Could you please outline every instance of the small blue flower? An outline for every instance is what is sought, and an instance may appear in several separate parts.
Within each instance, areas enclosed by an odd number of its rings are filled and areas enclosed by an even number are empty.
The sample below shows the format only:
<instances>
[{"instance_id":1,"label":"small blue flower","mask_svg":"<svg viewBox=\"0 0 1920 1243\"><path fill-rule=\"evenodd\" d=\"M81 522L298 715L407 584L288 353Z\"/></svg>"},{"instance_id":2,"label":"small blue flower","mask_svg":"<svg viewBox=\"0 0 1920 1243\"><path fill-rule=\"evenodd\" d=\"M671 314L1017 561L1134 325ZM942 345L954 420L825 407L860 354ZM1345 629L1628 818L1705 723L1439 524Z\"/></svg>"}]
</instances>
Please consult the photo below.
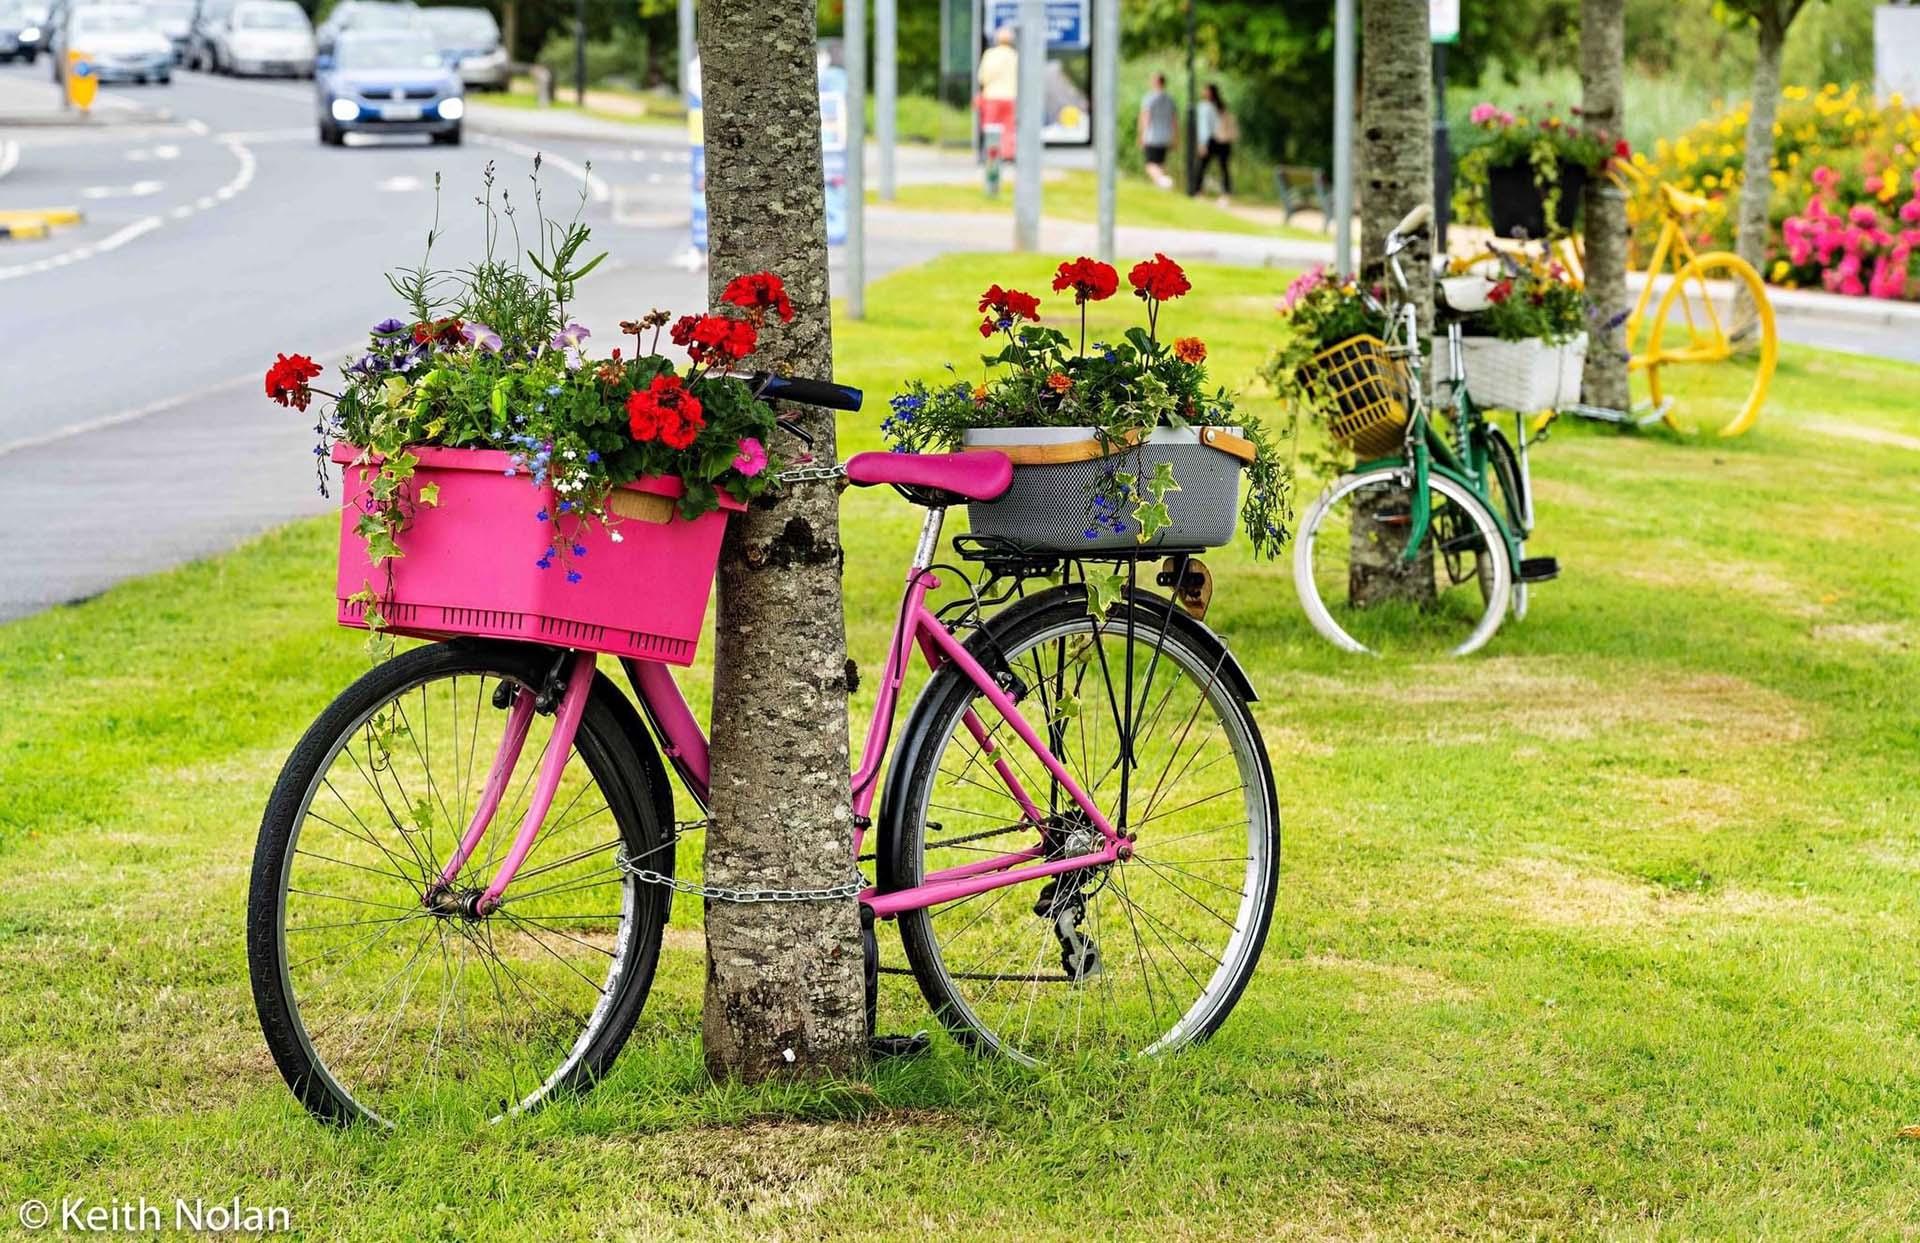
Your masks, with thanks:
<instances>
[{"instance_id":1,"label":"small blue flower","mask_svg":"<svg viewBox=\"0 0 1920 1243\"><path fill-rule=\"evenodd\" d=\"M558 502L558 511L562 513L567 513L572 511L573 506L571 501L563 499Z\"/></svg>"},{"instance_id":2,"label":"small blue flower","mask_svg":"<svg viewBox=\"0 0 1920 1243\"><path fill-rule=\"evenodd\" d=\"M557 385L553 385L546 388L545 393L550 396L558 395L562 390L561 386Z\"/></svg>"},{"instance_id":3,"label":"small blue flower","mask_svg":"<svg viewBox=\"0 0 1920 1243\"><path fill-rule=\"evenodd\" d=\"M550 520L549 515L544 508L537 512L536 517L537 521L546 522Z\"/></svg>"},{"instance_id":4,"label":"small blue flower","mask_svg":"<svg viewBox=\"0 0 1920 1243\"><path fill-rule=\"evenodd\" d=\"M588 549L582 544L576 544L572 546L572 555L577 558L586 556Z\"/></svg>"},{"instance_id":5,"label":"small blue flower","mask_svg":"<svg viewBox=\"0 0 1920 1243\"><path fill-rule=\"evenodd\" d=\"M1098 533L1095 529L1090 527L1083 532L1083 537L1088 540L1092 540L1096 538Z\"/></svg>"},{"instance_id":6,"label":"small blue flower","mask_svg":"<svg viewBox=\"0 0 1920 1243\"><path fill-rule=\"evenodd\" d=\"M544 556L536 562L536 567L543 570L551 569L551 562L548 556Z\"/></svg>"},{"instance_id":7,"label":"small blue flower","mask_svg":"<svg viewBox=\"0 0 1920 1243\"><path fill-rule=\"evenodd\" d=\"M517 475L516 469L510 466L510 467L503 471L503 476L511 478Z\"/></svg>"},{"instance_id":8,"label":"small blue flower","mask_svg":"<svg viewBox=\"0 0 1920 1243\"><path fill-rule=\"evenodd\" d=\"M567 582L571 584L580 582L583 576L578 570L570 570L567 575Z\"/></svg>"},{"instance_id":9,"label":"small blue flower","mask_svg":"<svg viewBox=\"0 0 1920 1243\"><path fill-rule=\"evenodd\" d=\"M600 454L596 451L589 451L586 456L586 461L590 464L597 464L601 459Z\"/></svg>"}]
</instances>

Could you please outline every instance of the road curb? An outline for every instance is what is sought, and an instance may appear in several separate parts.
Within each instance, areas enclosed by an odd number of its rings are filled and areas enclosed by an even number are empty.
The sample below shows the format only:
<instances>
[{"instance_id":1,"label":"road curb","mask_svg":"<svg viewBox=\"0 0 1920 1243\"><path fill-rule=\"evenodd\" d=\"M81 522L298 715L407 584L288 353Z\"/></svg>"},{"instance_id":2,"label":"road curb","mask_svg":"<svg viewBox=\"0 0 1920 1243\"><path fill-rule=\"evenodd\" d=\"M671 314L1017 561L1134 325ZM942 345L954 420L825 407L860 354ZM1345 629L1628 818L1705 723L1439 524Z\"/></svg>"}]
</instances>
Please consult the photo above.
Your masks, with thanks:
<instances>
[{"instance_id":1,"label":"road curb","mask_svg":"<svg viewBox=\"0 0 1920 1243\"><path fill-rule=\"evenodd\" d=\"M0 211L0 238L27 239L45 238L53 227L76 225L84 219L82 213L73 208L49 208L45 209L21 209Z\"/></svg>"},{"instance_id":2,"label":"road curb","mask_svg":"<svg viewBox=\"0 0 1920 1243\"><path fill-rule=\"evenodd\" d=\"M86 113L62 111L40 111L21 113L0 113L0 127L96 129L135 125L165 124L174 121L174 115L170 110L128 107L108 109L97 113Z\"/></svg>"}]
</instances>

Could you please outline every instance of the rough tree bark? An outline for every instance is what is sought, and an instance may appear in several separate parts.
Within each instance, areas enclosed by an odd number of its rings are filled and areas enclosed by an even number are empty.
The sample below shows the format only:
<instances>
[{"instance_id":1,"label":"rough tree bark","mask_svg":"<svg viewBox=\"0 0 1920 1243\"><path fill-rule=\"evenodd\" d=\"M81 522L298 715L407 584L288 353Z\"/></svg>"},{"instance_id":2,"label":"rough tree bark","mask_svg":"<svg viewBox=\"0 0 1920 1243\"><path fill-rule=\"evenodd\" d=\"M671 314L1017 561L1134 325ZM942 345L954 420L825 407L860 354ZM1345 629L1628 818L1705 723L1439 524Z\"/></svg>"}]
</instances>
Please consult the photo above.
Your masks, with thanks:
<instances>
[{"instance_id":1,"label":"rough tree bark","mask_svg":"<svg viewBox=\"0 0 1920 1243\"><path fill-rule=\"evenodd\" d=\"M1588 404L1618 410L1627 410L1630 402L1625 316L1629 306L1625 280L1629 239L1625 195L1609 177L1593 177L1585 193L1585 270L1590 306L1589 345L1583 376L1583 398ZM1616 135L1624 133L1624 0L1582 0L1580 33L1583 119L1594 128Z\"/></svg>"},{"instance_id":2,"label":"rough tree bark","mask_svg":"<svg viewBox=\"0 0 1920 1243\"><path fill-rule=\"evenodd\" d=\"M799 484L732 520L720 567L712 725L713 786L705 853L706 882L734 887L824 889L852 877L845 650L836 491L829 484ZM737 274L770 269L784 278L797 315L790 324L769 323L759 359L813 378L831 375L832 352L813 0L704 0L697 38L702 61L712 299ZM747 903L708 902L704 1053L711 1073L754 1080L778 1073L846 1073L864 1057L867 1039L860 929L855 900ZM834 461L833 417L806 407L788 410L814 434L816 458Z\"/></svg>"},{"instance_id":3,"label":"rough tree bark","mask_svg":"<svg viewBox=\"0 0 1920 1243\"><path fill-rule=\"evenodd\" d=\"M1357 161L1360 171L1361 250L1364 279L1392 280L1380 263L1387 234L1414 206L1431 202L1433 194L1433 113L1429 0L1363 0L1361 30L1361 110ZM1364 606L1391 598L1429 602L1436 596L1431 549L1409 563L1402 560L1405 527L1374 522L1374 514L1394 507L1390 498L1381 496L1378 504L1356 498L1350 525L1349 596L1353 605ZM1432 246L1429 232L1401 255L1424 338L1432 323Z\"/></svg>"},{"instance_id":4,"label":"rough tree bark","mask_svg":"<svg viewBox=\"0 0 1920 1243\"><path fill-rule=\"evenodd\" d=\"M1769 232L1769 206L1773 190L1772 165L1775 148L1774 129L1781 89L1782 57L1787 30L1803 6L1803 0L1765 0L1748 6L1756 25L1756 51L1748 125L1746 130L1742 188L1738 205L1736 252L1765 277L1765 246ZM1748 322L1752 312L1748 291L1741 285L1736 294L1740 304L1736 309L1735 322Z\"/></svg>"}]
</instances>

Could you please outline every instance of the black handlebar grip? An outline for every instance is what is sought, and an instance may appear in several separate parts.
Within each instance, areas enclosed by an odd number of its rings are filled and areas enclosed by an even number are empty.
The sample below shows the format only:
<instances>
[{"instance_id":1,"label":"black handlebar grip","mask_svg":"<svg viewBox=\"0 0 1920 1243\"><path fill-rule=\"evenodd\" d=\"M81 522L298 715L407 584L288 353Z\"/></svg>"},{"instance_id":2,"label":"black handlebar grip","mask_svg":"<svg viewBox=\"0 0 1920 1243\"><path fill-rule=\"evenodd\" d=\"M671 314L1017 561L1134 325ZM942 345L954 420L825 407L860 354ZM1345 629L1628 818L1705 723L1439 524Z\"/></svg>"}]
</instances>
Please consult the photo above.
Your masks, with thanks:
<instances>
[{"instance_id":1,"label":"black handlebar grip","mask_svg":"<svg viewBox=\"0 0 1920 1243\"><path fill-rule=\"evenodd\" d=\"M767 375L755 377L754 388L764 397L837 410L860 411L863 401L863 390L830 382L811 379Z\"/></svg>"}]
</instances>

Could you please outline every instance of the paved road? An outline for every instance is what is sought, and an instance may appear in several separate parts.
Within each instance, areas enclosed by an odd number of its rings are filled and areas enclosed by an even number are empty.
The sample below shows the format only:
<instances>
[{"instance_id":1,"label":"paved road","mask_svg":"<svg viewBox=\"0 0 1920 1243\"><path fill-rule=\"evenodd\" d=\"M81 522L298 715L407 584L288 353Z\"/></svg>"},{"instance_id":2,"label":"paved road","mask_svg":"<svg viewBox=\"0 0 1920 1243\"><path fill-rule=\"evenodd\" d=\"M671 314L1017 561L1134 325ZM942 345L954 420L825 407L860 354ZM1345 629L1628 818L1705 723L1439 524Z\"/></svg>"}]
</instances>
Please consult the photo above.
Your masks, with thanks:
<instances>
[{"instance_id":1,"label":"paved road","mask_svg":"<svg viewBox=\"0 0 1920 1243\"><path fill-rule=\"evenodd\" d=\"M380 274L418 261L434 212L434 175L442 176L440 264L457 264L478 251L480 212L473 202L486 163L498 165L499 185L523 202L535 142L471 132L462 148L432 147L417 139L332 150L316 143L310 85L178 75L171 87L119 88L115 94L168 110L170 122L84 130L15 127L19 163L0 182L0 209L75 203L88 219L43 241L0 242L0 618L88 596L123 578L221 550L288 518L325 509L313 486L310 430L298 415L266 403L259 378L277 350L339 359L394 307ZM686 146L674 130L636 127L572 139L540 139L547 210L569 213L585 191L584 216L612 257L582 285L577 318L602 330L653 305L691 309L704 303L704 278L675 263L686 249ZM0 101L46 85L44 68L0 66ZM871 262L880 271L909 260L915 248L905 241L876 245Z\"/></svg>"}]
</instances>

